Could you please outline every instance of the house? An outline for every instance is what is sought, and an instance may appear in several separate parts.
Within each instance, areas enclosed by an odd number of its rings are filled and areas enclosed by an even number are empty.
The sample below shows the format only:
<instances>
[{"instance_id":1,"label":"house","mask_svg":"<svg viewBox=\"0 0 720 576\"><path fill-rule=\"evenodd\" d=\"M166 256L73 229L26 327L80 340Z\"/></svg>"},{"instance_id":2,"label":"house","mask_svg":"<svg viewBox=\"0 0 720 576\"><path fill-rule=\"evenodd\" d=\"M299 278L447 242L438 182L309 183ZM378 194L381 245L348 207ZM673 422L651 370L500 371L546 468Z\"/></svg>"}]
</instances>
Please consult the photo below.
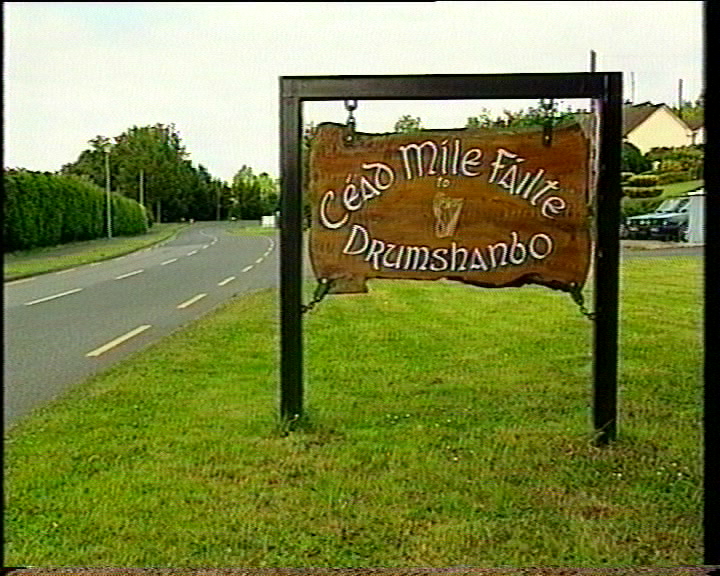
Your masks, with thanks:
<instances>
[{"instance_id":1,"label":"house","mask_svg":"<svg viewBox=\"0 0 720 576\"><path fill-rule=\"evenodd\" d=\"M685 122L691 131L691 144L705 144L704 119L689 121Z\"/></svg>"},{"instance_id":2,"label":"house","mask_svg":"<svg viewBox=\"0 0 720 576\"><path fill-rule=\"evenodd\" d=\"M627 103L623 108L623 123L622 130L623 140L633 144L644 154L654 147L679 147L704 142L704 127L701 125L694 129L689 126L665 104L654 105L647 102L642 104L632 105ZM577 118L587 133L590 117L586 114L582 114Z\"/></svg>"},{"instance_id":3,"label":"house","mask_svg":"<svg viewBox=\"0 0 720 576\"><path fill-rule=\"evenodd\" d=\"M692 144L692 129L667 106L663 104L652 105L648 102L643 104L633 105L626 105L623 110L623 139L633 144L644 154L654 147L673 147L686 146Z\"/></svg>"}]
</instances>

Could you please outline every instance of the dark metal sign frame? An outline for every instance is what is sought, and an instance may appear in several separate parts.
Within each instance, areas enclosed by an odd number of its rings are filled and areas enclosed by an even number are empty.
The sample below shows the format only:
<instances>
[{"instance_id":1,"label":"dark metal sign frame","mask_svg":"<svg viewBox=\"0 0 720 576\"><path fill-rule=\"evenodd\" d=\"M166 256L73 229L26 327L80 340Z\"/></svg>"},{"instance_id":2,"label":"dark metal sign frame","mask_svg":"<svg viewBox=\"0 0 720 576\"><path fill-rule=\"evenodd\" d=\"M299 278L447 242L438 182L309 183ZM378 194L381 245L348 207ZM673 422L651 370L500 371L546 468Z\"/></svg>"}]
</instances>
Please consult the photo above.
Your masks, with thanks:
<instances>
[{"instance_id":1,"label":"dark metal sign frame","mask_svg":"<svg viewBox=\"0 0 720 576\"><path fill-rule=\"evenodd\" d=\"M606 445L617 436L618 304L619 244L622 100L622 72L617 72L463 75L284 77L280 78L281 199L280 310L280 413L283 420L291 423L303 413L302 263L303 259L301 145L303 124L302 105L304 101L339 100L409 100L587 98L596 100L600 118L594 261L594 306L593 421L596 445Z\"/></svg>"}]
</instances>

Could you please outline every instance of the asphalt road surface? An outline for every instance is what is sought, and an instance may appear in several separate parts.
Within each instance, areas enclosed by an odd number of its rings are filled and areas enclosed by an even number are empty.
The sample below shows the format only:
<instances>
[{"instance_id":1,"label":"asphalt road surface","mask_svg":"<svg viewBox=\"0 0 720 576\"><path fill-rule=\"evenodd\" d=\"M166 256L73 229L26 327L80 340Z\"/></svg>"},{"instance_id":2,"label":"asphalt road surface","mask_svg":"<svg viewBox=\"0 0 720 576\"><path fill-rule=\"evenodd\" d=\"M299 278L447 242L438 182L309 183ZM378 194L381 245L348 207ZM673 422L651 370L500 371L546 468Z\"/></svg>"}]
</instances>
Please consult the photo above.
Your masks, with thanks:
<instances>
[{"instance_id":1,"label":"asphalt road surface","mask_svg":"<svg viewBox=\"0 0 720 576\"><path fill-rule=\"evenodd\" d=\"M73 385L158 340L175 329L208 312L233 296L276 286L279 282L279 237L228 234L229 223L196 223L165 244L111 260L5 284L4 315L4 425L6 430L36 408L55 399ZM622 258L703 256L703 247L622 251ZM304 266L305 275L312 275L307 257Z\"/></svg>"},{"instance_id":2,"label":"asphalt road surface","mask_svg":"<svg viewBox=\"0 0 720 576\"><path fill-rule=\"evenodd\" d=\"M4 425L5 431L38 406L46 404L80 381L168 334L175 329L208 312L219 304L237 294L247 293L278 285L278 237L230 235L225 223L196 223L165 244L111 260L4 284Z\"/></svg>"}]
</instances>

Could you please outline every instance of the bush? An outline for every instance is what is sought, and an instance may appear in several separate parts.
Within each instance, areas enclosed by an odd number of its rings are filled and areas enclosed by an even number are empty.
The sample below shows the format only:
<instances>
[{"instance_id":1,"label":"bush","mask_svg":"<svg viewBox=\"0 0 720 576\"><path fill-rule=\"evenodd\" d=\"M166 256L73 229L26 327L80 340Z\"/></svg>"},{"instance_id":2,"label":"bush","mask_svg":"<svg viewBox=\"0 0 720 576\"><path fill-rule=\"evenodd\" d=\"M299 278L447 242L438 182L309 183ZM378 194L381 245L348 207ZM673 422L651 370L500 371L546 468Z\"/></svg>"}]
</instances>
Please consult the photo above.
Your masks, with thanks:
<instances>
[{"instance_id":1,"label":"bush","mask_svg":"<svg viewBox=\"0 0 720 576\"><path fill-rule=\"evenodd\" d=\"M94 184L73 176L20 170L4 170L4 182L3 209L5 217L3 223L3 249L7 252L28 249L102 237L106 233L105 214L105 191ZM120 196L112 198L114 234L129 235L143 233L147 230L147 218L144 210L136 201Z\"/></svg>"},{"instance_id":2,"label":"bush","mask_svg":"<svg viewBox=\"0 0 720 576\"><path fill-rule=\"evenodd\" d=\"M621 202L621 214L623 219L632 216L643 214L651 213L662 203L663 199L661 198L623 198Z\"/></svg>"},{"instance_id":3,"label":"bush","mask_svg":"<svg viewBox=\"0 0 720 576\"><path fill-rule=\"evenodd\" d=\"M658 175L650 174L645 174L643 175L639 175L631 176L628 180L628 185L631 187L644 188L657 186L659 178Z\"/></svg>"},{"instance_id":4,"label":"bush","mask_svg":"<svg viewBox=\"0 0 720 576\"><path fill-rule=\"evenodd\" d=\"M659 174L658 181L658 185L663 185L691 180L693 179L688 171L677 170L679 171L662 172L664 173Z\"/></svg>"},{"instance_id":5,"label":"bush","mask_svg":"<svg viewBox=\"0 0 720 576\"><path fill-rule=\"evenodd\" d=\"M634 174L633 172L621 172L621 183L625 184Z\"/></svg>"},{"instance_id":6,"label":"bush","mask_svg":"<svg viewBox=\"0 0 720 576\"><path fill-rule=\"evenodd\" d=\"M662 188L642 187L627 187L622 189L623 195L632 198L648 198L655 197L661 195L663 191Z\"/></svg>"},{"instance_id":7,"label":"bush","mask_svg":"<svg viewBox=\"0 0 720 576\"><path fill-rule=\"evenodd\" d=\"M621 170L624 172L631 172L636 174L648 170L652 169L652 164L640 151L637 147L629 142L622 142L621 161Z\"/></svg>"}]
</instances>

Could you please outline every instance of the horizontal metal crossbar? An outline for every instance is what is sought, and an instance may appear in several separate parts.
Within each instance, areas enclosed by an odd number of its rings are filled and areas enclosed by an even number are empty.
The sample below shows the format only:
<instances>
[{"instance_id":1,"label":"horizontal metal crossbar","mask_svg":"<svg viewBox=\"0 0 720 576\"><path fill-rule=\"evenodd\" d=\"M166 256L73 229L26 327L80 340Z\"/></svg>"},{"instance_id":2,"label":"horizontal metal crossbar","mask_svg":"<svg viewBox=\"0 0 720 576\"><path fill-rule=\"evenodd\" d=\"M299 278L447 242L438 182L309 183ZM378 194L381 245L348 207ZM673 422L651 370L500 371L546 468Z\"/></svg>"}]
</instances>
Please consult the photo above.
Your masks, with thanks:
<instances>
[{"instance_id":1,"label":"horizontal metal crossbar","mask_svg":"<svg viewBox=\"0 0 720 576\"><path fill-rule=\"evenodd\" d=\"M556 98L603 98L608 92L608 83L611 76L622 74L618 72L603 73L576 73L511 74L465 75L351 76L281 77L281 96L307 100L361 99L369 100L434 99L457 99L494 98L511 99Z\"/></svg>"}]
</instances>

